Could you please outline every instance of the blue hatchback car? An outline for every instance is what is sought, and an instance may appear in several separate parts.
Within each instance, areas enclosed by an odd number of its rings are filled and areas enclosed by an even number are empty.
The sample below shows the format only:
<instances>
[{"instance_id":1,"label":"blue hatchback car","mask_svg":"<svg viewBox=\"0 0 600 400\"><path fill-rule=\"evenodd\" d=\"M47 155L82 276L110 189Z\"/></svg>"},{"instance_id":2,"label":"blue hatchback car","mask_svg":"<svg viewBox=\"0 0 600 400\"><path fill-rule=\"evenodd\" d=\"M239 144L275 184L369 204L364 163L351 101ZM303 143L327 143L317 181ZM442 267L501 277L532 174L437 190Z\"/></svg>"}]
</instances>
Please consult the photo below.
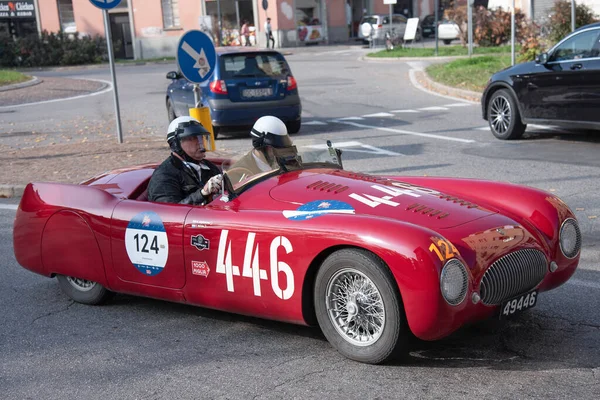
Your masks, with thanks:
<instances>
[{"instance_id":1,"label":"blue hatchback car","mask_svg":"<svg viewBox=\"0 0 600 400\"><path fill-rule=\"evenodd\" d=\"M276 116L285 122L289 133L296 133L300 130L302 109L296 81L287 62L282 54L273 50L248 50L240 48L217 48L217 64L212 78L200 85L202 105L209 107L215 136L226 130L239 131L249 129L258 118L267 115ZM189 108L194 106L193 84L187 81L180 72L172 71L167 74L167 78L172 80L166 91L166 105L169 121L181 116L189 116Z\"/></svg>"}]
</instances>

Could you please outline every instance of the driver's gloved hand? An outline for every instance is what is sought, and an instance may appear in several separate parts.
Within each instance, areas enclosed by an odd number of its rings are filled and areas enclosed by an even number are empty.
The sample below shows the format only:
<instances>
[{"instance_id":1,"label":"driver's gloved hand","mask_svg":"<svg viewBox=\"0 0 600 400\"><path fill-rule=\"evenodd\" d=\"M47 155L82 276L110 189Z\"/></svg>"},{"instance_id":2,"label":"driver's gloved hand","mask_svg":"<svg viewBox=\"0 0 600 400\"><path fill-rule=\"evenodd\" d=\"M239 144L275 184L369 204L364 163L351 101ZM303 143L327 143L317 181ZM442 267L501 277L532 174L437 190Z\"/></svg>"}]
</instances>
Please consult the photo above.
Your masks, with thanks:
<instances>
[{"instance_id":1,"label":"driver's gloved hand","mask_svg":"<svg viewBox=\"0 0 600 400\"><path fill-rule=\"evenodd\" d=\"M222 186L223 178L223 174L218 174L220 175L216 175L209 179L209 180L201 190L202 195L206 197L207 196L220 192Z\"/></svg>"}]
</instances>

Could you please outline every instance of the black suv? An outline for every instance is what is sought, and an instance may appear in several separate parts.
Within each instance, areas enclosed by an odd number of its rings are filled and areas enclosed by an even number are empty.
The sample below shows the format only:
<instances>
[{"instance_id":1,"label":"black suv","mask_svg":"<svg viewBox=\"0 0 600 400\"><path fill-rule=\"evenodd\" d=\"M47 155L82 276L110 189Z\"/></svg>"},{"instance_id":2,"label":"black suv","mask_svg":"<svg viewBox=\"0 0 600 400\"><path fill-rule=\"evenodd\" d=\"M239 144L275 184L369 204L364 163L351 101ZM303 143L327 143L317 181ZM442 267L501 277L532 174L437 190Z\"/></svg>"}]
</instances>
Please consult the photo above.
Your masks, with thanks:
<instances>
[{"instance_id":1,"label":"black suv","mask_svg":"<svg viewBox=\"0 0 600 400\"><path fill-rule=\"evenodd\" d=\"M505 140L520 138L524 132L528 123L561 126L572 128L600 129L600 23L594 23L580 28L568 35L550 50L537 56L535 61L515 65L494 74L490 79L481 99L483 118L488 121L492 132L497 138Z\"/></svg>"}]
</instances>

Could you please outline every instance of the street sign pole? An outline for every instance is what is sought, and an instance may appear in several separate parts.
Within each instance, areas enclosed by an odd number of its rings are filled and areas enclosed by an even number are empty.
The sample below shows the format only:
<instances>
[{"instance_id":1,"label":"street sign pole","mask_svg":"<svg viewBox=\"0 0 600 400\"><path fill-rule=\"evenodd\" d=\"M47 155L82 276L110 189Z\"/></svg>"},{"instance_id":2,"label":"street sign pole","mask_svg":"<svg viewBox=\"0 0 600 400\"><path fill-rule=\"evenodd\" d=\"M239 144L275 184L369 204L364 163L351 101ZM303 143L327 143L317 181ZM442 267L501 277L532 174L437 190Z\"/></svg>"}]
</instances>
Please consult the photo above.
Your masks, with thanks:
<instances>
[{"instance_id":1,"label":"street sign pole","mask_svg":"<svg viewBox=\"0 0 600 400\"><path fill-rule=\"evenodd\" d=\"M103 10L105 33L106 33L107 47L108 54L112 80L115 109L118 143L123 143L123 138L121 126L120 111L118 97L118 92L117 85L114 62L113 53L111 32L109 22L108 14L108 10Z\"/></svg>"},{"instance_id":2,"label":"street sign pole","mask_svg":"<svg viewBox=\"0 0 600 400\"><path fill-rule=\"evenodd\" d=\"M576 15L576 7L575 0L571 0L571 26L572 32L575 31Z\"/></svg>"},{"instance_id":3,"label":"street sign pole","mask_svg":"<svg viewBox=\"0 0 600 400\"><path fill-rule=\"evenodd\" d=\"M473 1L469 0L467 5L468 11L468 55L472 57L473 51L473 13L472 15L473 9Z\"/></svg>"},{"instance_id":4,"label":"street sign pole","mask_svg":"<svg viewBox=\"0 0 600 400\"><path fill-rule=\"evenodd\" d=\"M511 65L515 66L515 0L512 1L511 20Z\"/></svg>"},{"instance_id":5,"label":"street sign pole","mask_svg":"<svg viewBox=\"0 0 600 400\"><path fill-rule=\"evenodd\" d=\"M389 5L390 21L389 19L390 27L390 40L392 37L392 30L393 28L392 23L393 5L391 4Z\"/></svg>"},{"instance_id":6,"label":"street sign pole","mask_svg":"<svg viewBox=\"0 0 600 400\"><path fill-rule=\"evenodd\" d=\"M435 0L435 19L434 23L435 39L435 56L438 56L438 34L439 8L439 0Z\"/></svg>"}]
</instances>

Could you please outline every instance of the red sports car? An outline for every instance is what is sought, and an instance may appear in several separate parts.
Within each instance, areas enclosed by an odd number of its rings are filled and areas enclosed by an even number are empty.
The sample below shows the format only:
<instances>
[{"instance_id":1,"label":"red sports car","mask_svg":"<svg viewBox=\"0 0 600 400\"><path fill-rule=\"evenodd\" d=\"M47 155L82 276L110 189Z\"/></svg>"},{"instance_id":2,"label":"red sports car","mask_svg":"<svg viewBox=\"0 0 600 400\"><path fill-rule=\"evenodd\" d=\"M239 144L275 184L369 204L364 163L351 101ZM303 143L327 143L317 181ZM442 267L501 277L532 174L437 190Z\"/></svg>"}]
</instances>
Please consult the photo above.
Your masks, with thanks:
<instances>
[{"instance_id":1,"label":"red sports car","mask_svg":"<svg viewBox=\"0 0 600 400\"><path fill-rule=\"evenodd\" d=\"M327 339L343 355L362 362L381 363L406 351L410 332L422 340L439 340L469 322L495 316L506 317L535 306L542 292L558 287L573 275L580 259L581 235L577 220L567 205L551 193L514 184L468 179L421 177L377 176L343 170L340 152L324 144L319 151L300 153L292 163L281 163L279 168L246 178L233 186L226 173L224 191L205 207L147 202L146 187L156 165L147 165L105 173L80 184L32 183L27 186L18 209L14 227L14 251L19 264L33 272L57 279L63 291L76 302L100 304L116 292L138 295L299 324L319 325ZM225 159L213 159L220 165L227 165Z\"/></svg>"}]
</instances>

